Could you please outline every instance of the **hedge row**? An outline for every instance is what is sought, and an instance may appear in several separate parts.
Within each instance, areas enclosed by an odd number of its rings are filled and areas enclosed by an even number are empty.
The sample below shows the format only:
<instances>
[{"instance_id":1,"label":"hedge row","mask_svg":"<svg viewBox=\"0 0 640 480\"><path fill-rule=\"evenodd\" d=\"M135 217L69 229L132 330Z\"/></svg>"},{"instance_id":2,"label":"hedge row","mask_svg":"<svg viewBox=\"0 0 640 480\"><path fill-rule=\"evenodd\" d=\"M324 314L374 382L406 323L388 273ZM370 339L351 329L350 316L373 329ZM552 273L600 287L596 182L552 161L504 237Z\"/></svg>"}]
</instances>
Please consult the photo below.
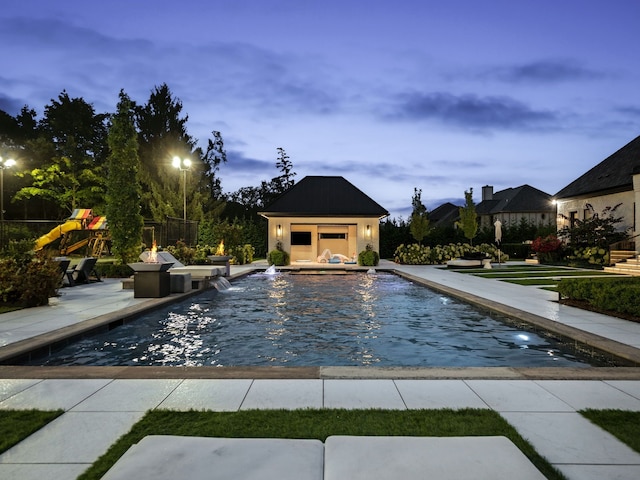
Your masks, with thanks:
<instances>
[{"instance_id":1,"label":"hedge row","mask_svg":"<svg viewBox=\"0 0 640 480\"><path fill-rule=\"evenodd\" d=\"M640 278L578 278L574 279L563 279L558 284L558 291L563 298L586 301L595 308L640 317Z\"/></svg>"},{"instance_id":2,"label":"hedge row","mask_svg":"<svg viewBox=\"0 0 640 480\"><path fill-rule=\"evenodd\" d=\"M436 264L443 264L450 260L474 253L484 253L491 257L494 262L502 261L505 262L509 259L508 255L502 251L497 249L495 245L487 244L483 244L472 246L466 243L465 244L457 243L458 244L438 245L434 247L424 246L417 244L401 245L397 247L394 257L396 263L417 265Z\"/></svg>"}]
</instances>

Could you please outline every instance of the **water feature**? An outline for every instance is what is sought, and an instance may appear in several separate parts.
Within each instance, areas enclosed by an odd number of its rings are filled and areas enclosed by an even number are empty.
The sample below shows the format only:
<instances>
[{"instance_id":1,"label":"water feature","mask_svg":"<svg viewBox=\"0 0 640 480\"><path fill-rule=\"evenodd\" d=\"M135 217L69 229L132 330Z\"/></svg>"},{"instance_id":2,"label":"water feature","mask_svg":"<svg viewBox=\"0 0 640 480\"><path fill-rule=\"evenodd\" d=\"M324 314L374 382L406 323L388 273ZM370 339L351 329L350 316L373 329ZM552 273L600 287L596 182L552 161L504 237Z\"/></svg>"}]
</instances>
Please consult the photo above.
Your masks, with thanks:
<instances>
[{"instance_id":1,"label":"water feature","mask_svg":"<svg viewBox=\"0 0 640 480\"><path fill-rule=\"evenodd\" d=\"M436 366L590 366L557 343L533 332L506 323L481 310L391 274L376 271L376 274L308 275L281 273L277 275L253 274L233 282L229 288L204 292L182 302L149 313L112 331L82 339L51 356L31 363L51 365L109 365L262 366L277 365L300 366L322 365L431 367Z\"/></svg>"}]
</instances>

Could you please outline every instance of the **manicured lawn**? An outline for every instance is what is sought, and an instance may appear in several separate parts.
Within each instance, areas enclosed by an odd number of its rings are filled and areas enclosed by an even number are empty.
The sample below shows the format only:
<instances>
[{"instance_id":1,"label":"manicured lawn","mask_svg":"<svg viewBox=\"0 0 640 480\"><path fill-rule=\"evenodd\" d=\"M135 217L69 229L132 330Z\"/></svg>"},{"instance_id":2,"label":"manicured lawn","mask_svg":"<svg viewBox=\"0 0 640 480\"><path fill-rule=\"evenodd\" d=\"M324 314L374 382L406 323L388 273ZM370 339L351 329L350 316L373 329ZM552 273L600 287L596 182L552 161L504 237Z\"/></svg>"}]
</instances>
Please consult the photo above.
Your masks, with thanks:
<instances>
[{"instance_id":1,"label":"manicured lawn","mask_svg":"<svg viewBox=\"0 0 640 480\"><path fill-rule=\"evenodd\" d=\"M640 453L640 412L616 410L598 410L588 409L579 412L592 422L610 433L639 453Z\"/></svg>"},{"instance_id":2,"label":"manicured lawn","mask_svg":"<svg viewBox=\"0 0 640 480\"><path fill-rule=\"evenodd\" d=\"M84 480L101 478L106 472L125 452L128 448L148 435L169 435L234 438L271 438L316 439L323 441L330 435L391 436L507 436L548 479L561 479L565 478L545 460L498 414L491 410L472 409L456 410L409 410L405 411L379 410L308 409L288 411L282 410L256 410L236 412L181 412L157 410L148 412L143 419L133 426L131 431L122 437L88 470L79 478Z\"/></svg>"},{"instance_id":3,"label":"manicured lawn","mask_svg":"<svg viewBox=\"0 0 640 480\"><path fill-rule=\"evenodd\" d=\"M38 430L51 421L63 413L63 410L51 411L25 410L0 410L0 453L4 452Z\"/></svg>"},{"instance_id":4,"label":"manicured lawn","mask_svg":"<svg viewBox=\"0 0 640 480\"><path fill-rule=\"evenodd\" d=\"M556 270L534 271L508 272L493 272L484 270L486 271L474 275L486 278L494 278L498 279L507 278L521 278L544 277L564 277L587 276L591 276L612 275L606 272L593 270Z\"/></svg>"},{"instance_id":5,"label":"manicured lawn","mask_svg":"<svg viewBox=\"0 0 640 480\"><path fill-rule=\"evenodd\" d=\"M502 280L508 283L512 283L515 284L528 286L533 285L537 286L548 285L557 285L558 280L554 279L540 278L527 278L523 279L508 279Z\"/></svg>"}]
</instances>

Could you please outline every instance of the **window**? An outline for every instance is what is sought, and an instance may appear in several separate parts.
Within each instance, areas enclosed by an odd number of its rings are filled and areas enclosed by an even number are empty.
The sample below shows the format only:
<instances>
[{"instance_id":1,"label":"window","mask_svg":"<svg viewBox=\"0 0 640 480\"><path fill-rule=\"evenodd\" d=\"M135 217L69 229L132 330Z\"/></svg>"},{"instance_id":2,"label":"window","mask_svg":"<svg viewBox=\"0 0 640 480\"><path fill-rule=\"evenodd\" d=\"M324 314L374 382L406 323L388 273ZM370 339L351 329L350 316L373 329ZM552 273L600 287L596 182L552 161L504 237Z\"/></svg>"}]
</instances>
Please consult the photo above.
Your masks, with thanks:
<instances>
[{"instance_id":1,"label":"window","mask_svg":"<svg viewBox=\"0 0 640 480\"><path fill-rule=\"evenodd\" d=\"M570 228L574 228L575 226L578 214L578 212L577 211L573 211L569 213L569 220Z\"/></svg>"},{"instance_id":2,"label":"window","mask_svg":"<svg viewBox=\"0 0 640 480\"><path fill-rule=\"evenodd\" d=\"M311 232L309 231L303 232L305 231L291 231L291 245L312 245L311 238Z\"/></svg>"},{"instance_id":3,"label":"window","mask_svg":"<svg viewBox=\"0 0 640 480\"><path fill-rule=\"evenodd\" d=\"M345 233L320 233L319 236L320 239L345 239L347 238L347 234Z\"/></svg>"}]
</instances>

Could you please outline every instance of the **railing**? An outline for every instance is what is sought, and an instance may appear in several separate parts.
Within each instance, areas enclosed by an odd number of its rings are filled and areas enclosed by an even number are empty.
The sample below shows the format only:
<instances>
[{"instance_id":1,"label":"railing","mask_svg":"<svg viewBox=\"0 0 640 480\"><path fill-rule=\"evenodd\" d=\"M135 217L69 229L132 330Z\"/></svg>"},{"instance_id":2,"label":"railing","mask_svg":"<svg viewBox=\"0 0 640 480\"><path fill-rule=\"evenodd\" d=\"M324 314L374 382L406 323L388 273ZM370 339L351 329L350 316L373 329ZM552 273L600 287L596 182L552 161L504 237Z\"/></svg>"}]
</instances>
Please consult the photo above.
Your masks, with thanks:
<instances>
[{"instance_id":1,"label":"railing","mask_svg":"<svg viewBox=\"0 0 640 480\"><path fill-rule=\"evenodd\" d=\"M640 236L640 234L633 236L621 241L613 243L614 244L609 245L609 253L610 265L613 265L615 263L612 259L612 251L636 251L636 243L634 239Z\"/></svg>"}]
</instances>

